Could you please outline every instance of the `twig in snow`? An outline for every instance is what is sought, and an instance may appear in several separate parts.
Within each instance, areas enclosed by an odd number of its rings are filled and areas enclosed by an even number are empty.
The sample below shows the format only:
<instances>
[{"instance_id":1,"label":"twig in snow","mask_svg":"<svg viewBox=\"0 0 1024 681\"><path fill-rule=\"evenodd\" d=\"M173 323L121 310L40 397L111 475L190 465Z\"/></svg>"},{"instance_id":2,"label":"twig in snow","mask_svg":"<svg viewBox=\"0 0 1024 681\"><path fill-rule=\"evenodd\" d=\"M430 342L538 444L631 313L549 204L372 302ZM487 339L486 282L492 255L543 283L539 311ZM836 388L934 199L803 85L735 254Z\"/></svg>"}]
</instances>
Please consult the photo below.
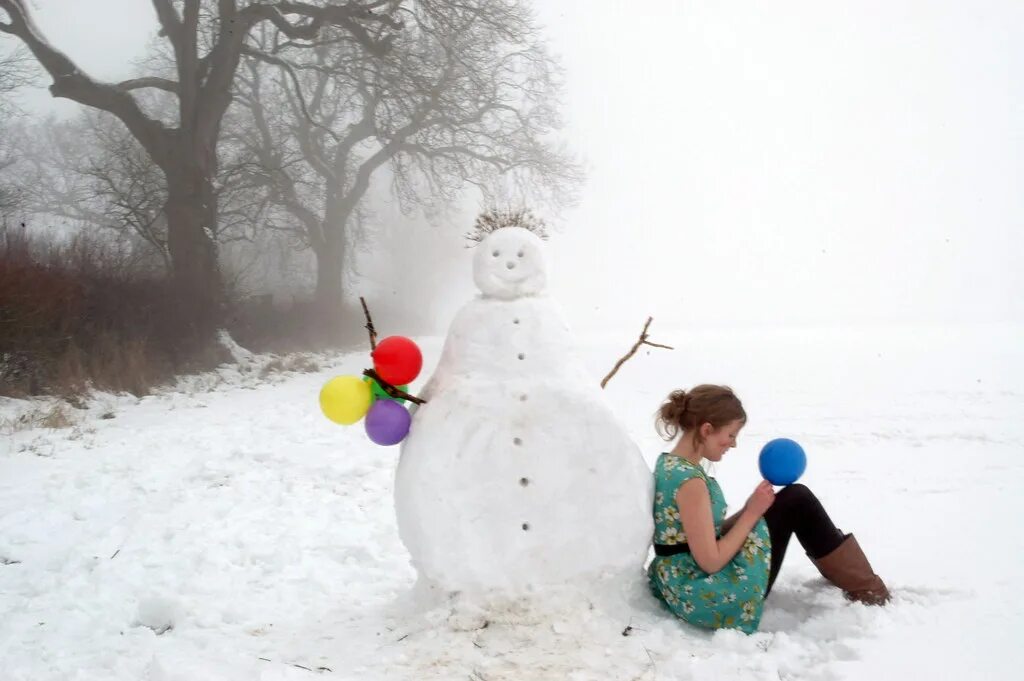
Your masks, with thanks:
<instances>
[{"instance_id":1,"label":"twig in snow","mask_svg":"<svg viewBox=\"0 0 1024 681\"><path fill-rule=\"evenodd\" d=\"M325 671L329 672L333 672L333 670L325 666L320 666L315 669L300 664L294 663L283 663L285 664L308 671L312 673L319 673ZM273 663L274 661L270 659L262 657L258 657L259 660L268 662Z\"/></svg>"},{"instance_id":2,"label":"twig in snow","mask_svg":"<svg viewBox=\"0 0 1024 681\"><path fill-rule=\"evenodd\" d=\"M649 671L651 674L651 678L656 680L657 676L656 667L652 656L649 650L644 645L643 648L647 654L650 660L650 666L636 676L632 677L631 681L639 681L647 676Z\"/></svg>"},{"instance_id":3,"label":"twig in snow","mask_svg":"<svg viewBox=\"0 0 1024 681\"><path fill-rule=\"evenodd\" d=\"M644 631L644 629L639 627L634 627L632 624L632 618L630 618L629 622L622 632L622 636L629 636L632 632L637 631Z\"/></svg>"},{"instance_id":4,"label":"twig in snow","mask_svg":"<svg viewBox=\"0 0 1024 681\"><path fill-rule=\"evenodd\" d=\"M651 662L651 667L655 672L656 674L656 665L653 657L650 651L645 647L647 646L643 646L643 647L649 658Z\"/></svg>"},{"instance_id":5,"label":"twig in snow","mask_svg":"<svg viewBox=\"0 0 1024 681\"><path fill-rule=\"evenodd\" d=\"M604 389L607 383L617 371L628 359L634 355L641 345L647 345L667 349L675 349L670 346L654 343L647 340L647 331L653 319L650 315L647 319L643 329L638 340L633 346L630 351L617 362L609 374L600 383L601 388Z\"/></svg>"}]
</instances>

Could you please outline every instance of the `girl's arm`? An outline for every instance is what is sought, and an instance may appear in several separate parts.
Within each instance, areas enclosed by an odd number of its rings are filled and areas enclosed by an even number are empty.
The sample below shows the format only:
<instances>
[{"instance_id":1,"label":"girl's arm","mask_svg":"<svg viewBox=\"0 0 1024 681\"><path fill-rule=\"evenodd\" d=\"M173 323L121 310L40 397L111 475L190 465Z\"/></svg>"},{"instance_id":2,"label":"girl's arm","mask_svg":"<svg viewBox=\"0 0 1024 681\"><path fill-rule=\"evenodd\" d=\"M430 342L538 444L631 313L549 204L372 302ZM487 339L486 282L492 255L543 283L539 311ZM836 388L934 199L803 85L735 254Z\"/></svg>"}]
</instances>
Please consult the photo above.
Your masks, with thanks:
<instances>
[{"instance_id":1,"label":"girl's arm","mask_svg":"<svg viewBox=\"0 0 1024 681\"><path fill-rule=\"evenodd\" d=\"M717 572L727 565L737 553L763 513L756 510L761 504L752 504L748 502L722 537L716 540L710 496L706 483L697 477L682 484L676 492L675 499L691 553L700 568L710 574ZM755 495L761 490L760 485ZM769 485L768 492L772 493Z\"/></svg>"},{"instance_id":2,"label":"girl's arm","mask_svg":"<svg viewBox=\"0 0 1024 681\"><path fill-rule=\"evenodd\" d=\"M722 533L724 534L728 532L738 519L742 513L744 509L741 509L740 511L726 518L722 523Z\"/></svg>"}]
</instances>

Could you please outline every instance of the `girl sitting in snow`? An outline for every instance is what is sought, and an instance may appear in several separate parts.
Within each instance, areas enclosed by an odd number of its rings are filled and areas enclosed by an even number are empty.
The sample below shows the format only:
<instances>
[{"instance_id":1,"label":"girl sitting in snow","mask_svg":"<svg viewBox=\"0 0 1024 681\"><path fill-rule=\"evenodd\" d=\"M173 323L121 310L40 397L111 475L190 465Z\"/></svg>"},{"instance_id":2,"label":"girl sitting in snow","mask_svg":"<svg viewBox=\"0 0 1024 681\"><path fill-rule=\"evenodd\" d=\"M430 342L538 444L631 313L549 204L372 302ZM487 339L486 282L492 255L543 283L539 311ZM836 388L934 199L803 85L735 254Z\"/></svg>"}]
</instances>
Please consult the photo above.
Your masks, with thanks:
<instances>
[{"instance_id":1,"label":"girl sitting in snow","mask_svg":"<svg viewBox=\"0 0 1024 681\"><path fill-rule=\"evenodd\" d=\"M764 600L778 575L789 540L794 533L820 573L852 600L868 604L882 604L890 599L886 586L874 572L853 535L845 535L837 529L815 495L804 485L792 484L775 493L770 483L762 480L739 513L725 519L726 503L719 484L701 468L702 460L719 462L727 451L736 446L736 439L747 418L739 398L725 386L701 385L689 391L675 390L660 408L657 425L668 441L682 433L672 451L661 454L655 467L654 540L656 555L648 570L652 591L675 615L692 624L710 628L737 628L749 634L758 628Z\"/></svg>"}]
</instances>

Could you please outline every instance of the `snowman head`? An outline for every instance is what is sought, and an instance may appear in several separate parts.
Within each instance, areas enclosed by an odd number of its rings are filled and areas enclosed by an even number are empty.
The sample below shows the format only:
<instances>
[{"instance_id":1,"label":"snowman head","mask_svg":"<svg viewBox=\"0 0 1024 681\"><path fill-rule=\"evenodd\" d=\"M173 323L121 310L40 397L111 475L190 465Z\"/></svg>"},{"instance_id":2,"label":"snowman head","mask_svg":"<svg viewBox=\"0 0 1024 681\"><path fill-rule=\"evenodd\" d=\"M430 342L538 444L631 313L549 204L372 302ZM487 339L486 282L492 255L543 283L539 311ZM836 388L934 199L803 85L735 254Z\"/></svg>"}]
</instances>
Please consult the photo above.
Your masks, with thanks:
<instances>
[{"instance_id":1,"label":"snowman head","mask_svg":"<svg viewBox=\"0 0 1024 681\"><path fill-rule=\"evenodd\" d=\"M485 295L503 299L509 299L538 294L544 290L547 278L542 239L529 230L521 227L503 227L490 233L477 245L474 260L474 280L477 286Z\"/></svg>"}]
</instances>

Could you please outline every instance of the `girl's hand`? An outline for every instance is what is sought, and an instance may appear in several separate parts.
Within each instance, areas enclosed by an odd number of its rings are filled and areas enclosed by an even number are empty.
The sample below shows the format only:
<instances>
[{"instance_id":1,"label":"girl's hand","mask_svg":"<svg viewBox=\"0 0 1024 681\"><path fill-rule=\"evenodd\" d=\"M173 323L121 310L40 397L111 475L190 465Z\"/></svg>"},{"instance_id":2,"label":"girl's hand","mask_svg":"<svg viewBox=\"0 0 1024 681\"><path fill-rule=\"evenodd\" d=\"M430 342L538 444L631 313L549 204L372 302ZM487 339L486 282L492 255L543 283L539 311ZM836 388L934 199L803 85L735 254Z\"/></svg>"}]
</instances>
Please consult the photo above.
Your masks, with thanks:
<instances>
[{"instance_id":1,"label":"girl's hand","mask_svg":"<svg viewBox=\"0 0 1024 681\"><path fill-rule=\"evenodd\" d=\"M775 498L775 492L770 482L762 480L755 489L746 503L745 510L760 517L770 508Z\"/></svg>"}]
</instances>

